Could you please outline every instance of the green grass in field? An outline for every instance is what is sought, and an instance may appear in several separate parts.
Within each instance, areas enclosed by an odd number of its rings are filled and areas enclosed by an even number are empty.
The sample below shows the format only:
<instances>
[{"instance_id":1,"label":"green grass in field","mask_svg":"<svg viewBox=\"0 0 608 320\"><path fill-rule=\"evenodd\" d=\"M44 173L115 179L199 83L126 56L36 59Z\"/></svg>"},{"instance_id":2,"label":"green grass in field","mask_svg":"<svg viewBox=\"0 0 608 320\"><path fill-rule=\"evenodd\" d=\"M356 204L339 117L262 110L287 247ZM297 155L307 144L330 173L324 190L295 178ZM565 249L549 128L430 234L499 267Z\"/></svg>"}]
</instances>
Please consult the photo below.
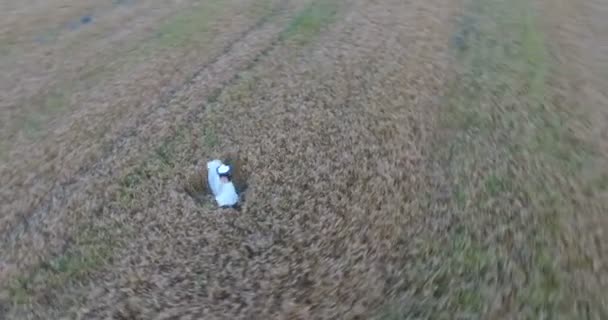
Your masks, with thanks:
<instances>
[{"instance_id":1,"label":"green grass in field","mask_svg":"<svg viewBox=\"0 0 608 320\"><path fill-rule=\"evenodd\" d=\"M8 291L12 304L28 304L34 301L39 294L47 294L63 287L69 282L80 281L90 274L106 264L120 244L127 240L129 235L123 224L118 224L106 227L87 226L75 236L74 241L64 253L42 262L30 272L19 276L11 281ZM172 175L176 174L175 159L175 150L178 145L191 145L192 141L182 132L178 132L173 136L168 138L158 147L152 150L145 161L141 165L133 167L118 183L111 205L117 205L125 209L140 207L150 200L150 194L158 193L163 191L156 182L160 179L165 180Z\"/></svg>"},{"instance_id":2,"label":"green grass in field","mask_svg":"<svg viewBox=\"0 0 608 320\"><path fill-rule=\"evenodd\" d=\"M179 144L187 143L183 132L180 132L168 138L161 144L150 152L145 160L139 165L133 167L121 178L115 198L119 206L123 208L133 208L139 205L149 197L144 196L161 191L151 182L153 179L166 178L171 175L175 167L175 158L176 146Z\"/></svg>"},{"instance_id":3,"label":"green grass in field","mask_svg":"<svg viewBox=\"0 0 608 320\"><path fill-rule=\"evenodd\" d=\"M503 1L473 1L469 8L475 36L469 39L468 49L461 53L460 62L466 71L453 94L460 96L445 121L450 122L455 120L460 122L461 138L451 143L458 143L462 158L474 158L473 163L488 165L487 170L467 165L467 161L451 162L451 170L458 173L465 184L460 186L469 197L468 206L462 216L463 232L452 235L450 241L462 244L444 253L444 258L453 269L447 272L457 285L447 302L453 311L480 316L492 302L491 293L517 287L514 302L524 317L536 317L554 312L558 307L561 284L557 275L555 261L548 259L552 239L544 231L547 227L534 218L527 220L516 211L530 210L540 215L539 208L527 203L528 208L513 205L523 194L523 199L544 197L535 187L534 180L543 180L544 172L534 167L535 156L529 157L531 149L530 138L540 135L555 135L553 127L538 127L534 117L547 118L554 114L536 113L545 102L545 79L548 67L542 34L536 25L531 7L521 1L507 4ZM518 246L525 258L521 261L514 260L519 253L499 242L488 241L483 234L499 232L502 227L525 239ZM532 280L521 284L518 275L525 275ZM515 150L524 151L524 156L511 152ZM503 277L512 284L496 281ZM485 175L484 179L471 178L480 174ZM511 38L502 35L511 32ZM480 296L481 291L491 294ZM468 288L463 293L459 288Z\"/></svg>"},{"instance_id":4,"label":"green grass in field","mask_svg":"<svg viewBox=\"0 0 608 320\"><path fill-rule=\"evenodd\" d=\"M160 47L171 48L184 46L193 41L199 43L204 42L209 40L211 22L215 21L215 17L220 16L225 7L221 0L211 0L197 6L186 12L181 13L173 17L159 28L157 32L158 38L156 41Z\"/></svg>"},{"instance_id":5,"label":"green grass in field","mask_svg":"<svg viewBox=\"0 0 608 320\"><path fill-rule=\"evenodd\" d=\"M0 58L4 58L6 56L10 55L13 49L13 48L17 43L18 42L9 36L5 36L5 37L0 38Z\"/></svg>"},{"instance_id":6,"label":"green grass in field","mask_svg":"<svg viewBox=\"0 0 608 320\"><path fill-rule=\"evenodd\" d=\"M442 126L450 129L450 134L438 141L436 156L445 168L454 195L447 211L457 218L452 230L441 244L420 249L429 254L420 259L421 277L412 279L416 284L425 283L419 290L431 292L425 298L398 308L391 306L382 319L423 318L430 319L458 317L472 319L487 317L497 299L506 307L500 312L522 319L552 319L573 302L568 297L566 281L555 257L556 243L562 229L560 219L575 210L570 200L573 196L568 188L557 183L579 173L592 154L590 147L574 137L565 124L566 118L549 100L546 79L551 68L542 31L538 27L534 8L526 1L472 0L467 2L465 14L458 25L453 51L456 61L457 75L445 100L447 107L440 117ZM605 177L597 180L598 185L607 185Z\"/></svg>"},{"instance_id":7,"label":"green grass in field","mask_svg":"<svg viewBox=\"0 0 608 320\"><path fill-rule=\"evenodd\" d=\"M30 137L36 137L43 133L46 123L69 108L69 102L65 94L58 92L49 94L45 97L42 103L42 107L35 111L24 114L24 118L22 124L22 129L25 134Z\"/></svg>"},{"instance_id":8,"label":"green grass in field","mask_svg":"<svg viewBox=\"0 0 608 320\"><path fill-rule=\"evenodd\" d=\"M334 1L315 1L296 16L282 34L283 40L291 41L300 45L304 45L310 41L321 32L323 28L334 20L338 7Z\"/></svg>"},{"instance_id":9,"label":"green grass in field","mask_svg":"<svg viewBox=\"0 0 608 320\"><path fill-rule=\"evenodd\" d=\"M109 227L91 227L80 231L74 238L75 243L65 252L40 264L27 274L16 277L10 281L8 289L9 296L13 304L30 304L37 295L62 287L69 282L79 281L108 262L112 252L120 244L115 235L121 231L121 226L116 225Z\"/></svg>"},{"instance_id":10,"label":"green grass in field","mask_svg":"<svg viewBox=\"0 0 608 320\"><path fill-rule=\"evenodd\" d=\"M154 32L155 36L122 48L115 54L116 58L110 64L90 65L82 69L75 82L61 84L52 90L55 91L41 99L44 101L33 101L22 108L23 112L19 119L15 121L10 131L14 132L21 132L28 138L39 138L48 127L49 122L70 110L69 97L73 94L95 85L119 70L141 63L163 50L190 50L194 48L200 48L210 43L219 31L212 27L221 19L227 18L226 13L229 8L222 0L212 0L203 2L187 10L176 13L160 24ZM259 0L250 4L244 14L249 18L259 18L268 15L273 9L274 2L270 0ZM85 47L81 42L68 42L63 49L67 55ZM0 42L0 53L12 43L7 40ZM0 150L0 157L2 157L2 150Z\"/></svg>"}]
</instances>

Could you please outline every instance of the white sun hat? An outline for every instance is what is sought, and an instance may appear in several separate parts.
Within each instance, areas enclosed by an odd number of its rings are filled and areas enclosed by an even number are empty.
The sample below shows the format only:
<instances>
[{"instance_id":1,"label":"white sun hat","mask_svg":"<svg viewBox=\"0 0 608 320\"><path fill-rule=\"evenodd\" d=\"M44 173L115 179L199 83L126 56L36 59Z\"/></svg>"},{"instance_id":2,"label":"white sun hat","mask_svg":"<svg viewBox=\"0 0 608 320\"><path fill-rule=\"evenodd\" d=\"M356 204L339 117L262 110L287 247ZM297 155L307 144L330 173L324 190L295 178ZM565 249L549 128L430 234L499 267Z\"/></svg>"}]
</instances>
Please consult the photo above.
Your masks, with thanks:
<instances>
[{"instance_id":1,"label":"white sun hat","mask_svg":"<svg viewBox=\"0 0 608 320\"><path fill-rule=\"evenodd\" d=\"M230 173L231 169L229 165L222 164L217 168L217 172L220 176L223 175L228 175Z\"/></svg>"}]
</instances>

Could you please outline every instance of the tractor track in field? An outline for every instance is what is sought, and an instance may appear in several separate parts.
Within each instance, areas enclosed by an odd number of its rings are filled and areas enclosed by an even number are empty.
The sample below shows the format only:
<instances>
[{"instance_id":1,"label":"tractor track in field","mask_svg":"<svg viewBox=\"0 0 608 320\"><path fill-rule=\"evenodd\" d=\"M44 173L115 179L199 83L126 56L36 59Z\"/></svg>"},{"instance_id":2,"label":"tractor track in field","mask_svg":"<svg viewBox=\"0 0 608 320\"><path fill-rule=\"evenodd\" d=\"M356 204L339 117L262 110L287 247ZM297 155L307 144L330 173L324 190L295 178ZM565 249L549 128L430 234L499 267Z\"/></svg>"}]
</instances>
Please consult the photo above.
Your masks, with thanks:
<instances>
[{"instance_id":1,"label":"tractor track in field","mask_svg":"<svg viewBox=\"0 0 608 320\"><path fill-rule=\"evenodd\" d=\"M111 184L113 175L121 165L116 163L118 158L124 163L129 159L137 158L145 148L164 139L167 134L149 135L145 134L156 131L149 126L163 127L177 119L181 114L186 113L186 119L201 111L207 103L221 92L221 88L235 81L241 72L251 69L260 58L272 50L279 42L280 34L283 29L283 24L274 20L288 19L294 12L289 11L289 0L282 0L270 13L262 17L253 25L227 44L222 51L209 62L202 66L180 85L172 89L162 97L160 101L125 128L107 145L98 160L77 170L74 175L62 181L54 181L52 186L35 204L27 213L20 214L16 225L5 227L2 233L2 247L4 252L29 234L50 234L41 227L52 212L59 212L68 206L77 193L85 193L98 200L97 204L91 207L93 212L99 212L104 201L86 190L103 182Z\"/></svg>"},{"instance_id":2,"label":"tractor track in field","mask_svg":"<svg viewBox=\"0 0 608 320\"><path fill-rule=\"evenodd\" d=\"M14 319L415 319L574 318L606 318L607 256L604 213L608 207L608 154L605 100L606 70L601 68L606 48L598 46L608 26L600 20L608 7L600 1L541 1L353 0L269 0L251 16L246 8L262 0L232 0L206 31L197 30L200 46L172 47L148 63L115 75L119 86L151 78L121 91L104 82L85 94L84 103L55 128L54 136L10 153L43 160L0 167L11 178L0 189L0 234L0 318ZM209 159L220 158L236 155L249 188L240 210L217 208L211 196L193 200L186 191L196 180L204 188L200 165ZM35 152L39 146L61 150Z\"/></svg>"},{"instance_id":3,"label":"tractor track in field","mask_svg":"<svg viewBox=\"0 0 608 320\"><path fill-rule=\"evenodd\" d=\"M227 63L234 54L238 46L254 33L261 30L271 19L281 14L284 14L289 0L283 0L270 14L263 17L250 28L244 31L235 39L226 46L221 53L212 58L210 62L206 64L199 69L182 84L177 87L172 89L162 98L160 102L141 116L138 120L135 125L126 129L114 140L108 145L111 147L110 151L106 152L95 165L79 170L78 175L83 175L98 168L100 164L105 161L113 155L123 151L125 145L129 144L130 139L141 137L138 133L138 129L144 126L152 121L153 116L161 110L169 108L172 103L180 104L178 93L185 91L188 87L196 85L201 79L210 78L210 74L222 64ZM230 79L236 78L240 72L251 68L251 64L244 68L233 70L234 74ZM265 52L269 51L277 43L274 40L271 44L261 51ZM219 87L225 86L231 80L219 82ZM202 106L207 102L204 102L200 105ZM206 95L210 94L206 90ZM194 109L193 113L198 112Z\"/></svg>"},{"instance_id":4,"label":"tractor track in field","mask_svg":"<svg viewBox=\"0 0 608 320\"><path fill-rule=\"evenodd\" d=\"M76 177L57 186L44 205L55 205L37 221L31 221L28 234L15 241L14 253L29 253L37 237L51 242L43 253L49 256L50 271L41 266L24 276L36 279L17 289L30 293L34 302L9 309L14 318L73 315L82 318L232 318L370 318L376 308L403 289L402 273L406 249L398 248L419 204L413 196L423 185L421 161L430 108L435 106L445 67L447 32L444 18L451 14L444 1L403 3L397 0L374 2L355 0L338 9L336 22L312 35L305 45L291 43L283 23L263 25L205 69L142 118L104 153L105 157ZM234 147L246 158L251 184L242 212L218 211L210 202L200 205L178 190L194 160L215 156ZM89 224L101 227L101 237L90 241L111 250L111 255L76 280L62 281L64 272L52 269L55 261L91 251L77 239L65 246L78 227ZM124 178L133 175L140 180L126 187L127 201L112 197ZM197 138L209 127L218 141L213 145ZM168 144L169 162L158 157L156 148ZM121 241L116 248L109 242L116 230ZM44 239L41 234L50 229L56 234Z\"/></svg>"}]
</instances>

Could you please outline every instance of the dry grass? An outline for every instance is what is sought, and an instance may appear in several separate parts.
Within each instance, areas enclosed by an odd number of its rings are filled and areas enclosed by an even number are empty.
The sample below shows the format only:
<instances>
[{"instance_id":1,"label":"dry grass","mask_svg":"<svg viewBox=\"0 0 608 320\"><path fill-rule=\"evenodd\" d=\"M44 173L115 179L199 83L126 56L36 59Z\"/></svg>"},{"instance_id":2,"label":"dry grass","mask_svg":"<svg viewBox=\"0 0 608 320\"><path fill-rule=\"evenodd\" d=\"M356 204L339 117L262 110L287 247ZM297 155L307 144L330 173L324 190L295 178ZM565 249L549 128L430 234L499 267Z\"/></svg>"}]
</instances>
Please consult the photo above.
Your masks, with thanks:
<instances>
[{"instance_id":1,"label":"dry grass","mask_svg":"<svg viewBox=\"0 0 608 320\"><path fill-rule=\"evenodd\" d=\"M592 163L603 158L598 146L580 128L586 112L576 118L566 113L561 83L567 79L548 51L545 30L535 13L544 12L524 1L398 1L235 0L226 2L209 1L184 13L148 22L163 30L153 43L143 42L148 62L109 75L130 84L127 90L118 90L106 81L81 91L85 102L100 98L101 104L87 102L77 110L63 109L65 95L50 95L49 106L70 117L57 123L41 117L30 126L47 126L59 133L22 145L9 145L11 166L2 167L2 243L0 247L0 312L9 318L140 319L191 318L331 319L564 318L605 317L605 303L599 295L603 287L586 285L588 280L603 275L602 252L593 251L587 256L573 254L579 229L569 220L576 209L585 217L600 214L607 179L599 170L592 180L579 179ZM248 190L241 210L218 209L204 191L204 162L213 158L226 158L239 163ZM42 159L19 164L19 156ZM135 60L126 59L118 65L128 66Z\"/></svg>"},{"instance_id":2,"label":"dry grass","mask_svg":"<svg viewBox=\"0 0 608 320\"><path fill-rule=\"evenodd\" d=\"M591 254L580 254L591 250L582 248L579 241L586 231L574 228L573 220L595 219L607 204L598 198L583 195L584 190L598 190L582 177L592 167L601 177L603 169L592 164L604 158L585 125L592 109L575 116L570 111L574 105L567 105L562 86L555 84L566 80L562 68L549 54L539 15L543 10L526 2L468 1L453 39L455 60L453 80L438 122L441 129L434 142L432 171L440 172L428 203L431 215L429 229L445 226L428 235L428 243L415 258L421 262L410 280L412 284L398 308L388 308L387 317L440 318L567 318L605 318L607 310L601 294L603 285L590 285L588 280L604 278L597 267L604 264L605 256L600 249ZM567 250L563 242L580 244ZM554 15L542 19L557 19Z\"/></svg>"},{"instance_id":3,"label":"dry grass","mask_svg":"<svg viewBox=\"0 0 608 320\"><path fill-rule=\"evenodd\" d=\"M8 140L12 142L11 147L7 147L11 154L1 168L3 186L1 190L3 199L1 211L10 213L2 217L3 221L1 228L13 229L20 233L19 220L22 215L26 217L50 211L62 211L61 206L45 206L51 199L62 197L76 189L65 190L75 182L71 177L91 172L93 168L99 168L99 162L112 162L116 146L122 149L134 134L134 129L148 129L143 125L147 120L159 121L169 101L175 98L176 89L188 84L183 79L196 76L196 70L205 65L217 64L217 57L224 57L223 48L228 48L268 14L267 10L258 11L258 17L251 13L252 2L241 3L233 2L227 16L243 17L232 22L220 15L215 18L210 31L222 26L224 33L220 33L210 41L208 50L188 46L168 52L157 52L153 59L124 70L90 88L85 88L77 93L78 99L74 99L81 109L71 114L61 123L44 123L55 127L52 133L47 133L41 141L30 143ZM233 56L227 72L212 79L221 83L222 79L230 76L231 68L236 68L247 62L239 56ZM255 38L248 42L255 53ZM259 46L268 40L261 36ZM137 147L146 148L140 143L133 143ZM130 146L130 151L136 154L134 146ZM145 139L150 139L151 134L144 134ZM203 72L203 76L209 76L209 72ZM22 142L17 148L14 142ZM109 170L116 169L114 163ZM180 114L174 111L171 116ZM129 161L126 157L120 161ZM218 72L214 68L210 72Z\"/></svg>"}]
</instances>

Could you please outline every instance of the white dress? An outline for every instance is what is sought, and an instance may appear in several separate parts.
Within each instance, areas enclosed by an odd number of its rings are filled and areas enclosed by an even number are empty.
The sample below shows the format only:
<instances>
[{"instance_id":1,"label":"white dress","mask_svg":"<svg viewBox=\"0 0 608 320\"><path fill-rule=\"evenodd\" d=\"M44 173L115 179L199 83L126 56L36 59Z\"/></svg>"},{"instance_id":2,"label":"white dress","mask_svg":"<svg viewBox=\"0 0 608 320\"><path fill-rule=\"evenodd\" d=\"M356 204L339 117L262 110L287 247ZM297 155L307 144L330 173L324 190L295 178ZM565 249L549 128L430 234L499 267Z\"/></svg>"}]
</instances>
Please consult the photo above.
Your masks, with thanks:
<instances>
[{"instance_id":1,"label":"white dress","mask_svg":"<svg viewBox=\"0 0 608 320\"><path fill-rule=\"evenodd\" d=\"M232 182L222 183L218 174L217 170L223 163L219 160L213 160L207 163L208 173L208 183L211 190L214 196L216 201L220 207L227 206L235 206L238 202L239 198L234 185Z\"/></svg>"}]
</instances>

